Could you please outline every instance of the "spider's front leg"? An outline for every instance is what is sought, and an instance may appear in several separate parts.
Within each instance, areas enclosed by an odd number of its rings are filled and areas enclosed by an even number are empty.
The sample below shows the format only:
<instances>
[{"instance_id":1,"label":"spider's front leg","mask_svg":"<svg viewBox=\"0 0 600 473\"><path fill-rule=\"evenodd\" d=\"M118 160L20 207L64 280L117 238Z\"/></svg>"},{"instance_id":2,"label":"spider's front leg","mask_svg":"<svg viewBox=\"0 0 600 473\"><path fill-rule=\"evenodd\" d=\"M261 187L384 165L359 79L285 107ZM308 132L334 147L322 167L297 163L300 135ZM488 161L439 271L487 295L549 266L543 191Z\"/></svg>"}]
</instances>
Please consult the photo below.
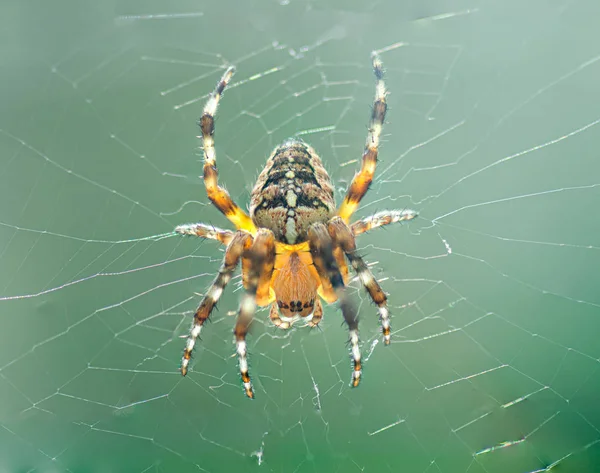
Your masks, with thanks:
<instances>
[{"instance_id":1,"label":"spider's front leg","mask_svg":"<svg viewBox=\"0 0 600 473\"><path fill-rule=\"evenodd\" d=\"M228 245L231 241L235 234L235 232L218 228L211 225L200 223L196 223L192 224L185 224L179 225L175 228L175 232L181 235L192 236L197 236L201 238L217 240L223 244Z\"/></svg>"},{"instance_id":2,"label":"spider's front leg","mask_svg":"<svg viewBox=\"0 0 600 473\"><path fill-rule=\"evenodd\" d=\"M218 175L216 159L216 154L214 142L215 121L214 119L220 99L225 89L233 76L235 69L232 65L225 72L217 84L206 104L199 122L201 131L204 155L205 160L203 170L204 181L208 197L215 206L239 229L245 230L253 234L255 233L256 229L251 219L232 199L227 190L218 184Z\"/></svg>"},{"instance_id":3,"label":"spider's front leg","mask_svg":"<svg viewBox=\"0 0 600 473\"><path fill-rule=\"evenodd\" d=\"M184 377L187 374L189 361L191 357L194 346L204 323L209 317L239 262L245 250L249 249L252 242L252 236L245 232L236 232L226 249L224 259L218 274L214 281L204 296L194 315L194 321L188 337L181 364L181 372Z\"/></svg>"},{"instance_id":4,"label":"spider's front leg","mask_svg":"<svg viewBox=\"0 0 600 473\"><path fill-rule=\"evenodd\" d=\"M254 392L248 370L247 349L246 337L256 309L257 295L259 300L269 288L269 284L272 276L275 260L275 239L272 231L263 228L259 229L252 245L243 255L243 280L245 292L241 300L239 312L234 331L236 343L236 351L238 356L240 373L245 393L248 398L254 398Z\"/></svg>"},{"instance_id":5,"label":"spider's front leg","mask_svg":"<svg viewBox=\"0 0 600 473\"><path fill-rule=\"evenodd\" d=\"M394 223L409 221L417 217L419 215L416 211L408 209L404 209L402 210L396 210L382 211L357 221L351 224L350 228L354 236L367 232L374 229Z\"/></svg>"},{"instance_id":6,"label":"spider's front leg","mask_svg":"<svg viewBox=\"0 0 600 473\"><path fill-rule=\"evenodd\" d=\"M377 304L379 311L379 316L385 345L390 345L391 331L389 313L387 305L387 297L371 271L363 259L357 252L355 239L352 229L339 217L333 217L330 221L328 227L329 236L341 247L356 273L372 299Z\"/></svg>"},{"instance_id":7,"label":"spider's front leg","mask_svg":"<svg viewBox=\"0 0 600 473\"><path fill-rule=\"evenodd\" d=\"M377 53L372 54L373 69L376 79L376 89L372 112L365 147L363 152L361 168L352 180L345 197L338 210L338 215L347 223L352 214L356 211L361 200L367 192L372 182L375 172L379 149L380 138L387 110L386 94L386 90L383 77L383 65Z\"/></svg>"},{"instance_id":8,"label":"spider's front leg","mask_svg":"<svg viewBox=\"0 0 600 473\"><path fill-rule=\"evenodd\" d=\"M323 223L315 223L308 229L308 238L313 262L322 281L329 281L339 301L344 319L349 329L349 338L353 363L352 386L355 387L359 385L361 376L361 355L359 347L358 320L356 309L348 297L346 289L341 272L334 256L334 245L327 228Z\"/></svg>"}]
</instances>

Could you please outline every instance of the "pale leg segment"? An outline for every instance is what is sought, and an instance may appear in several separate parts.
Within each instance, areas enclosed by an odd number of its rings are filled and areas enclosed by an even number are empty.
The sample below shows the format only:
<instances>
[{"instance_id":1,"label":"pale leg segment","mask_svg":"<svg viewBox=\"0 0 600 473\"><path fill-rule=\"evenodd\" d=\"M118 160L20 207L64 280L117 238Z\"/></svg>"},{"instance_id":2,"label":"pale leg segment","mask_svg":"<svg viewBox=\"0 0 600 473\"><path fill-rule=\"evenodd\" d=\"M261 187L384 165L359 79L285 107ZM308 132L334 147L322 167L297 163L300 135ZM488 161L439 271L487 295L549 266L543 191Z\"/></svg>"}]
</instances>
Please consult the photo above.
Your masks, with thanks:
<instances>
[{"instance_id":1,"label":"pale leg segment","mask_svg":"<svg viewBox=\"0 0 600 473\"><path fill-rule=\"evenodd\" d=\"M336 244L340 245L358 276L361 282L366 289L373 301L377 304L378 308L383 337L385 345L389 345L391 337L391 327L388 307L387 306L387 297L371 271L361 256L357 254L355 239L349 226L339 217L335 217L330 220L328 231L330 235Z\"/></svg>"},{"instance_id":2,"label":"pale leg segment","mask_svg":"<svg viewBox=\"0 0 600 473\"><path fill-rule=\"evenodd\" d=\"M218 175L214 142L214 118L218 104L224 90L231 79L235 70L233 66L228 68L218 83L214 91L209 98L205 106L199 123L201 131L205 161L203 171L205 185L208 197L215 206L239 229L255 234L256 228L250 218L232 199L227 191L222 187L218 185Z\"/></svg>"},{"instance_id":3,"label":"pale leg segment","mask_svg":"<svg viewBox=\"0 0 600 473\"><path fill-rule=\"evenodd\" d=\"M187 375L189 361L197 339L200 334L203 325L210 315L231 277L241 258L244 251L249 247L252 242L252 236L245 232L237 232L226 249L224 259L218 274L214 281L202 299L194 315L194 321L187 340L183 355L180 369L183 376Z\"/></svg>"},{"instance_id":4,"label":"pale leg segment","mask_svg":"<svg viewBox=\"0 0 600 473\"><path fill-rule=\"evenodd\" d=\"M239 368L245 394L248 398L253 399L255 395L249 372L247 343L246 338L256 310L257 302L257 292L260 286L271 279L275 257L275 246L273 233L269 229L259 228L251 248L244 255L244 266L248 268L247 276L244 282L245 292L242 297L234 331Z\"/></svg>"},{"instance_id":5,"label":"pale leg segment","mask_svg":"<svg viewBox=\"0 0 600 473\"><path fill-rule=\"evenodd\" d=\"M386 96L386 90L383 78L383 66L381 60L377 54L373 53L372 57L374 74L376 78L376 89L372 112L360 170L354 177L343 201L338 210L337 214L346 222L356 210L361 200L367 192L370 185L373 179L377 163L380 138L387 109Z\"/></svg>"},{"instance_id":6,"label":"pale leg segment","mask_svg":"<svg viewBox=\"0 0 600 473\"><path fill-rule=\"evenodd\" d=\"M329 280L338 298L344 319L348 327L349 331L350 352L353 363L353 369L351 383L353 387L359 386L362 371L361 356L359 346L358 317L356 309L348 297L341 272L333 254L333 242L324 224L320 223L315 223L309 228L308 235L311 254L313 261L321 280Z\"/></svg>"},{"instance_id":7,"label":"pale leg segment","mask_svg":"<svg viewBox=\"0 0 600 473\"><path fill-rule=\"evenodd\" d=\"M353 235L357 236L358 235L369 231L376 228L394 223L409 221L417 217L418 215L416 211L408 209L401 210L392 210L379 212L355 222L350 225Z\"/></svg>"},{"instance_id":8,"label":"pale leg segment","mask_svg":"<svg viewBox=\"0 0 600 473\"><path fill-rule=\"evenodd\" d=\"M235 232L218 228L211 225L200 223L195 223L193 224L186 224L180 225L175 228L175 231L181 235L192 236L197 236L203 238L216 240L226 245L229 244L233 237Z\"/></svg>"}]
</instances>

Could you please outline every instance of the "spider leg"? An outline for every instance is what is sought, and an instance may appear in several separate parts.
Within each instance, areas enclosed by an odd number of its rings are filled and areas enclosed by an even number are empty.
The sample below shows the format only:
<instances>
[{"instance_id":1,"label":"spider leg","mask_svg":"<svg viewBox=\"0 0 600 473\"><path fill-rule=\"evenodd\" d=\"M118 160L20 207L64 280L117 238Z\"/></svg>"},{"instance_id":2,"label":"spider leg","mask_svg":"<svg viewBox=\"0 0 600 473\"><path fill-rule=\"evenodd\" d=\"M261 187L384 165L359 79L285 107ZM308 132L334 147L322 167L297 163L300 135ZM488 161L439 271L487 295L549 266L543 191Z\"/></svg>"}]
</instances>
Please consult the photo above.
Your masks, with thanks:
<instances>
[{"instance_id":1,"label":"spider leg","mask_svg":"<svg viewBox=\"0 0 600 473\"><path fill-rule=\"evenodd\" d=\"M340 245L365 288L368 292L371 298L377 305L379 309L379 317L382 328L384 343L389 346L391 335L391 330L389 314L387 303L387 297L371 271L363 259L357 252L355 238L350 227L339 217L333 217L329 223L328 230L330 235L335 242Z\"/></svg>"},{"instance_id":2,"label":"spider leg","mask_svg":"<svg viewBox=\"0 0 600 473\"><path fill-rule=\"evenodd\" d=\"M253 234L256 232L256 228L248 215L239 207L234 202L227 191L222 187L218 185L218 173L216 163L216 154L214 144L214 118L221 95L229 82L234 72L235 68L231 66L226 71L222 77L205 105L199 124L201 129L205 161L203 171L205 185L208 197L215 206L239 229L245 230Z\"/></svg>"},{"instance_id":3,"label":"spider leg","mask_svg":"<svg viewBox=\"0 0 600 473\"><path fill-rule=\"evenodd\" d=\"M230 279L242 256L244 251L249 248L252 242L252 237L248 233L242 232L237 232L227 247L225 253L224 259L218 274L202 300L194 315L194 319L183 355L180 369L183 376L187 375L188 366L194 346L204 323L209 317L213 309Z\"/></svg>"},{"instance_id":4,"label":"spider leg","mask_svg":"<svg viewBox=\"0 0 600 473\"><path fill-rule=\"evenodd\" d=\"M248 398L254 398L254 393L248 370L247 348L246 337L256 309L257 301L257 292L265 281L270 281L274 265L275 255L275 241L273 233L269 229L260 228L257 233L252 246L245 252L243 265L246 276L244 280L245 293L242 297L239 312L234 330L240 373L245 393Z\"/></svg>"},{"instance_id":5,"label":"spider leg","mask_svg":"<svg viewBox=\"0 0 600 473\"><path fill-rule=\"evenodd\" d=\"M333 254L334 245L326 227L323 223L315 223L308 229L308 238L313 262L321 279L329 280L339 300L344 319L349 329L349 340L351 348L351 355L353 362L352 386L355 387L359 385L361 376L361 355L359 347L358 320L356 309L349 299L340 270Z\"/></svg>"},{"instance_id":6,"label":"spider leg","mask_svg":"<svg viewBox=\"0 0 600 473\"><path fill-rule=\"evenodd\" d=\"M199 223L187 224L180 225L175 228L175 232L176 232L182 235L191 235L203 238L217 240L223 244L228 245L234 236L235 233L233 231L221 229L210 225Z\"/></svg>"},{"instance_id":7,"label":"spider leg","mask_svg":"<svg viewBox=\"0 0 600 473\"><path fill-rule=\"evenodd\" d=\"M376 167L380 137L386 113L387 106L386 101L386 91L383 76L383 65L378 55L373 53L372 58L374 71L376 78L376 91L370 123L365 147L362 158L362 165L360 170L354 177L347 192L347 194L339 208L337 213L346 223L357 208L360 201L366 193L372 181Z\"/></svg>"},{"instance_id":8,"label":"spider leg","mask_svg":"<svg viewBox=\"0 0 600 473\"><path fill-rule=\"evenodd\" d=\"M411 220L418 216L417 212L409 209L400 210L382 211L362 219L351 224L350 228L354 236L367 232L373 229L393 223L407 221Z\"/></svg>"}]
</instances>

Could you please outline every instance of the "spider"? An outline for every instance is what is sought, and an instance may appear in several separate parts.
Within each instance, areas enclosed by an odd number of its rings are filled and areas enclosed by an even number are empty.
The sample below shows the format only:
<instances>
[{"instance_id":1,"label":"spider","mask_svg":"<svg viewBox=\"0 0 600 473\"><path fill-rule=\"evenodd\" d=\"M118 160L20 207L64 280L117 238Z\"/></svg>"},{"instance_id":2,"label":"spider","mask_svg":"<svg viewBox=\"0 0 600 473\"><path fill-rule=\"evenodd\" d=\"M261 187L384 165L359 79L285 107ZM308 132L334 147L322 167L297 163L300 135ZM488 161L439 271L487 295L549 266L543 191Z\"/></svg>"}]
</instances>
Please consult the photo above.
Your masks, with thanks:
<instances>
[{"instance_id":1,"label":"spider","mask_svg":"<svg viewBox=\"0 0 600 473\"><path fill-rule=\"evenodd\" d=\"M181 372L185 377L196 340L240 261L242 265L242 280L245 291L242 297L234 331L240 374L246 396L254 399L254 392L248 370L246 337L257 306L270 306L270 319L277 328L288 329L298 319L307 318L309 326L316 327L323 317L323 308L319 297L328 303L339 301L343 317L349 329L350 354L353 362L351 386L359 386L362 371L358 329L358 315L345 290L349 278L348 261L378 308L384 343L389 346L391 329L386 295L356 249L355 236L378 227L415 218L417 213L411 210L383 211L349 225L349 221L372 182L376 166L379 142L387 107L382 63L377 53L372 53L372 60L376 83L376 92L360 171L354 177L343 201L336 211L333 186L320 158L312 147L297 138L288 139L273 150L252 191L248 215L232 199L226 190L219 186L214 141L214 118L219 101L234 72L234 66L228 68L207 101L199 122L202 136L204 155L203 176L208 198L236 227L236 231L225 230L201 223L179 225L175 231L180 234L217 240L226 246L223 262L215 279L198 306L182 357Z\"/></svg>"}]
</instances>

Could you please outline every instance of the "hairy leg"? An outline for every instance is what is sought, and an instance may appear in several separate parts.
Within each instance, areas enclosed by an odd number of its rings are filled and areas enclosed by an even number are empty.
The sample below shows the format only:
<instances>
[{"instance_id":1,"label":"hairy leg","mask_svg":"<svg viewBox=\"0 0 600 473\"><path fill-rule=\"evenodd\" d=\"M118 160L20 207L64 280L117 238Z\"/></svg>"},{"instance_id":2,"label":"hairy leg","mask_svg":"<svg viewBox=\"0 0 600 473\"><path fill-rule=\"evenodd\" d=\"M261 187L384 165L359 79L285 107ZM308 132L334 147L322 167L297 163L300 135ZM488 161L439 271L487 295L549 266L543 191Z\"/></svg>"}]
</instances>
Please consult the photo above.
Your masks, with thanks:
<instances>
[{"instance_id":1,"label":"hairy leg","mask_svg":"<svg viewBox=\"0 0 600 473\"><path fill-rule=\"evenodd\" d=\"M217 240L223 244L228 245L234 236L235 232L218 228L210 225L199 223L187 224L180 225L175 228L175 232L176 232L182 235L195 236L203 238Z\"/></svg>"},{"instance_id":2,"label":"hairy leg","mask_svg":"<svg viewBox=\"0 0 600 473\"><path fill-rule=\"evenodd\" d=\"M257 291L266 277L264 268L270 266L272 274L275 253L274 236L270 230L260 228L257 233L251 248L244 253L245 266L248 270L244 282L245 292L241 300L240 307L234 330L240 373L245 393L248 398L254 398L254 391L248 369L247 348L246 337L256 309ZM270 273L267 280L270 281Z\"/></svg>"},{"instance_id":3,"label":"hairy leg","mask_svg":"<svg viewBox=\"0 0 600 473\"><path fill-rule=\"evenodd\" d=\"M227 191L222 187L218 185L218 174L216 162L216 154L214 144L214 118L221 95L234 74L234 67L229 67L221 78L206 104L199 123L201 130L205 162L203 170L205 187L206 187L208 197L215 206L235 225L237 229L242 229L254 234L256 229L250 217L239 207L234 202Z\"/></svg>"},{"instance_id":4,"label":"hairy leg","mask_svg":"<svg viewBox=\"0 0 600 473\"><path fill-rule=\"evenodd\" d=\"M340 217L335 217L330 220L328 228L329 234L336 243L340 245L365 288L368 292L371 298L377 305L379 309L379 317L382 328L384 343L389 346L391 335L391 330L389 314L387 303L387 297L377 281L361 256L357 254L355 239L351 229Z\"/></svg>"},{"instance_id":5,"label":"hairy leg","mask_svg":"<svg viewBox=\"0 0 600 473\"><path fill-rule=\"evenodd\" d=\"M386 98L386 91L383 79L383 65L378 55L374 52L372 56L374 73L376 77L376 91L370 123L366 142L362 158L362 165L360 171L354 176L346 195L337 213L347 223L350 217L357 209L360 201L366 193L372 181L375 172L379 146L380 137L387 109Z\"/></svg>"},{"instance_id":6,"label":"hairy leg","mask_svg":"<svg viewBox=\"0 0 600 473\"><path fill-rule=\"evenodd\" d=\"M245 250L249 248L252 242L252 238L248 233L242 232L237 232L226 249L224 259L218 274L214 281L202 299L201 302L194 315L194 321L188 337L181 364L181 372L184 377L187 374L189 361L195 344L203 325L210 315L239 262Z\"/></svg>"},{"instance_id":7,"label":"hairy leg","mask_svg":"<svg viewBox=\"0 0 600 473\"><path fill-rule=\"evenodd\" d=\"M383 211L364 218L351 224L350 229L355 236L369 231L376 228L398 222L410 221L418 216L417 212L409 209L402 210L397 210Z\"/></svg>"},{"instance_id":8,"label":"hairy leg","mask_svg":"<svg viewBox=\"0 0 600 473\"><path fill-rule=\"evenodd\" d=\"M351 383L353 387L359 386L362 367L361 362L361 355L359 347L358 320L356 309L348 297L343 278L333 254L333 242L324 224L320 223L315 223L309 228L308 235L311 254L315 266L319 275L322 280L329 280L339 300L344 319L349 329L349 338L353 363L353 371Z\"/></svg>"}]
</instances>

